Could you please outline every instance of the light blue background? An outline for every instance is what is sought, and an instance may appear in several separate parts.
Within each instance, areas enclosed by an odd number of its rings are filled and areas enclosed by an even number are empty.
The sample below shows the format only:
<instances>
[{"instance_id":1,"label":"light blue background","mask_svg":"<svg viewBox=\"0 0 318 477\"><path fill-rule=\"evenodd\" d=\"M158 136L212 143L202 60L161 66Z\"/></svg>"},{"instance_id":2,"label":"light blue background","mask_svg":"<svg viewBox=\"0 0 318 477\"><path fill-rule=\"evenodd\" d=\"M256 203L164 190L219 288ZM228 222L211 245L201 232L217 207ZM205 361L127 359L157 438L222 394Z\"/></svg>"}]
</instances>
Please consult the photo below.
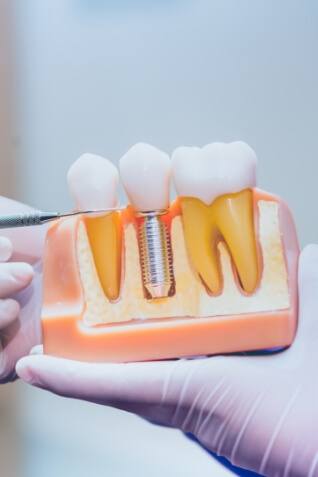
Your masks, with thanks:
<instances>
[{"instance_id":1,"label":"light blue background","mask_svg":"<svg viewBox=\"0 0 318 477\"><path fill-rule=\"evenodd\" d=\"M317 241L317 201L318 75L317 56L318 34L318 1L258 0L110 1L16 0L14 21L17 83L15 142L19 160L19 192L16 197L40 208L61 209L71 206L66 187L65 175L70 164L83 152L99 153L115 161L135 142L147 141L169 152L179 145L201 145L213 141L246 140L259 155L259 186L284 196L294 211L302 242ZM212 466L210 457L173 431L155 429L130 416L81 403L68 401L23 388L21 414L24 425L26 477L125 475L169 476L206 475L221 476L223 471Z\"/></svg>"},{"instance_id":2,"label":"light blue background","mask_svg":"<svg viewBox=\"0 0 318 477\"><path fill-rule=\"evenodd\" d=\"M258 0L110 1L16 0L19 109L20 124L17 134L20 156L20 199L27 200L38 206L53 208L69 205L64 176L69 165L84 151L99 153L115 161L136 141L147 141L170 152L177 146L183 144L201 145L216 140L227 141L242 139L251 144L259 156L259 186L280 194L287 200L295 213L303 242L317 241L317 227L313 226L312 204L316 203L318 115L318 77L317 56L318 34L318 2L293 0Z\"/></svg>"}]
</instances>

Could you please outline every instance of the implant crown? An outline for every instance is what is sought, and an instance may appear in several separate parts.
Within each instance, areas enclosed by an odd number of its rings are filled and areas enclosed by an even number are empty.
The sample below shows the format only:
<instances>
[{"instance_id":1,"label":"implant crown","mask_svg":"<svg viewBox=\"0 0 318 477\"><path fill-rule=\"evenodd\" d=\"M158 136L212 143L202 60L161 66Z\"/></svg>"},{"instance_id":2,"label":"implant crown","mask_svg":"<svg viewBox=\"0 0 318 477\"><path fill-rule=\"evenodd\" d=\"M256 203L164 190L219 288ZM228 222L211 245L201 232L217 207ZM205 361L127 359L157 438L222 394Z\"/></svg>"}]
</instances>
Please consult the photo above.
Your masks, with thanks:
<instances>
[{"instance_id":1,"label":"implant crown","mask_svg":"<svg viewBox=\"0 0 318 477\"><path fill-rule=\"evenodd\" d=\"M120 174L127 194L139 217L138 224L138 241L143 285L148 298L159 298L168 296L174 285L174 280L172 266L172 253L170 235L167 226L161 219L162 213L166 213L169 206L169 192L171 172L171 162L167 154L148 144L139 143L132 147L120 160Z\"/></svg>"},{"instance_id":2,"label":"implant crown","mask_svg":"<svg viewBox=\"0 0 318 477\"><path fill-rule=\"evenodd\" d=\"M138 212L165 209L169 206L169 189L171 174L171 161L167 154L151 145L143 143L138 143L131 148L120 160L119 167L122 181L130 201Z\"/></svg>"}]
</instances>

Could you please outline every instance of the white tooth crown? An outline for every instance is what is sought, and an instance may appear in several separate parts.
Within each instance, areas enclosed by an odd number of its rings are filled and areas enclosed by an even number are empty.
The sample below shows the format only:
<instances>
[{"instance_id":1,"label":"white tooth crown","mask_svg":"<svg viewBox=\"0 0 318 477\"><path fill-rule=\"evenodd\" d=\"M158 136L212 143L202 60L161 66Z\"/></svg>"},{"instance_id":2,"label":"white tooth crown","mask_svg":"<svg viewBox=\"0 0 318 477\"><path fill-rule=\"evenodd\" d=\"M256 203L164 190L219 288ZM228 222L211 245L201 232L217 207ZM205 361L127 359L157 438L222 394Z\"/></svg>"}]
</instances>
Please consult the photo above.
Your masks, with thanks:
<instances>
[{"instance_id":1,"label":"white tooth crown","mask_svg":"<svg viewBox=\"0 0 318 477\"><path fill-rule=\"evenodd\" d=\"M118 202L118 192L119 174L117 169L109 160L97 155L86 153L81 156L73 163L68 172L67 177L70 192L76 204L78 210L91 209L99 209L116 207Z\"/></svg>"},{"instance_id":2,"label":"white tooth crown","mask_svg":"<svg viewBox=\"0 0 318 477\"><path fill-rule=\"evenodd\" d=\"M168 155L162 151L150 145L143 143L138 143L131 148L120 160L120 173L122 181L130 201L137 211L148 211L162 209L166 209L169 205L169 186L171 174L171 162Z\"/></svg>"},{"instance_id":3,"label":"white tooth crown","mask_svg":"<svg viewBox=\"0 0 318 477\"><path fill-rule=\"evenodd\" d=\"M179 147L172 153L172 164L173 176L178 196L194 197L198 198L208 205L212 203L217 197L229 193L235 193L247 188L253 188L256 184L256 174L257 158L255 153L252 148L242 141L227 143L214 143L206 145L202 148L196 147Z\"/></svg>"}]
</instances>

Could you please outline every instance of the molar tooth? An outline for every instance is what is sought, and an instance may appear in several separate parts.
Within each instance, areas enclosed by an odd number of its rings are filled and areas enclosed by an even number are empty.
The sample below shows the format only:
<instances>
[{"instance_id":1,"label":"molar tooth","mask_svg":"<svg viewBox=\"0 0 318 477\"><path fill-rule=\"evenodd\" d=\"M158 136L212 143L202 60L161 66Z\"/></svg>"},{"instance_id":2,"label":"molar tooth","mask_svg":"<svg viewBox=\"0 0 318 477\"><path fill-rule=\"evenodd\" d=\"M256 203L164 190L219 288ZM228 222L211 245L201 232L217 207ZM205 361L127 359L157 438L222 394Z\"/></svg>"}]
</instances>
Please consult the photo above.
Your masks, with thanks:
<instances>
[{"instance_id":1,"label":"molar tooth","mask_svg":"<svg viewBox=\"0 0 318 477\"><path fill-rule=\"evenodd\" d=\"M243 288L247 293L252 293L258 285L259 275L257 251L254 229L253 204L253 195L251 189L256 185L256 166L257 160L254 151L246 144L240 141L228 144L218 143L210 144L202 148L177 148L172 155L173 176L177 191L180 196L186 244L193 266L209 290L216 294L222 291L222 277L217 249L217 245L220 240L224 239L228 246L238 273Z\"/></svg>"},{"instance_id":2,"label":"molar tooth","mask_svg":"<svg viewBox=\"0 0 318 477\"><path fill-rule=\"evenodd\" d=\"M100 156L92 154L83 154L69 169L67 177L70 192L76 204L77 210L113 208L117 206L118 202L118 192L119 174L116 167L108 160ZM95 264L100 281L105 294L110 300L114 300L118 298L120 290L122 245L122 230L120 216L119 212L113 212L102 216L90 217L88 216L84 218L87 232L95 262Z\"/></svg>"}]
</instances>

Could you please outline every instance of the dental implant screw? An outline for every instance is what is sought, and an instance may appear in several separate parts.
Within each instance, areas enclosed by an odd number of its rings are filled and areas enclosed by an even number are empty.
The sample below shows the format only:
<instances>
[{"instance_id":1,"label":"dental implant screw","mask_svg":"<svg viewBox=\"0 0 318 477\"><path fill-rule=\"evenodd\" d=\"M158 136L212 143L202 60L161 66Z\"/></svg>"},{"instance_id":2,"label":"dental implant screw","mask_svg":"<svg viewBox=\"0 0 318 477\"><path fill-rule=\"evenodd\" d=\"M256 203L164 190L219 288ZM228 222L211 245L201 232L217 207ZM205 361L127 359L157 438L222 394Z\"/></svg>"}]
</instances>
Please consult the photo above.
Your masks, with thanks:
<instances>
[{"instance_id":1,"label":"dental implant screw","mask_svg":"<svg viewBox=\"0 0 318 477\"><path fill-rule=\"evenodd\" d=\"M150 298L161 298L169 296L174 293L175 285L173 270L172 250L171 243L170 234L166 223L161 220L161 216L167 212L165 210L161 211L139 212L137 217L141 217L138 226L138 240L140 255L141 267L143 284Z\"/></svg>"}]
</instances>

